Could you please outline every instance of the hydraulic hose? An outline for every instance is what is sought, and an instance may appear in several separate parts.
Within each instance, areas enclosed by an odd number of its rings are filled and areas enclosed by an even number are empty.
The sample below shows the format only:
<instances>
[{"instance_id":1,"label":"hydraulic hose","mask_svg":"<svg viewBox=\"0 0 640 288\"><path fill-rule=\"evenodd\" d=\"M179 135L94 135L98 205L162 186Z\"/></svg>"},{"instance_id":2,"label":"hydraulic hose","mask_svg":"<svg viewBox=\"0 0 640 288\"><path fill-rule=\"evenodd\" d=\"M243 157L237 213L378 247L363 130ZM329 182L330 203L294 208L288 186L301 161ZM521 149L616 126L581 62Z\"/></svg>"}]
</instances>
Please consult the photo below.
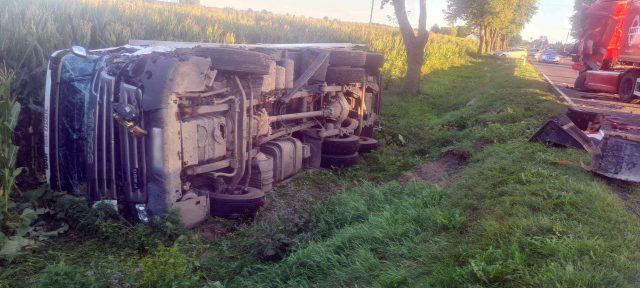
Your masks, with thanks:
<instances>
[{"instance_id":1,"label":"hydraulic hose","mask_svg":"<svg viewBox=\"0 0 640 288\"><path fill-rule=\"evenodd\" d=\"M234 131L236 135L236 162L238 167L233 176L230 185L231 189L232 188L236 187L241 179L245 171L245 166L246 146L247 140L246 142L244 138L246 129L246 107L246 94L238 77L239 76L234 76L235 81L241 94L240 101L240 114L238 122L242 123L236 123L236 131Z\"/></svg>"},{"instance_id":2,"label":"hydraulic hose","mask_svg":"<svg viewBox=\"0 0 640 288\"><path fill-rule=\"evenodd\" d=\"M248 167L247 177L245 182L244 189L245 191L249 185L252 172L251 162L252 158L251 154L253 147L252 148L253 143L252 142L253 138L252 131L253 111L253 97L254 99L253 88L251 83L251 79L249 79L249 93L250 97L249 102L249 108L250 112L249 117L248 143L248 148L249 148L246 167Z\"/></svg>"}]
</instances>

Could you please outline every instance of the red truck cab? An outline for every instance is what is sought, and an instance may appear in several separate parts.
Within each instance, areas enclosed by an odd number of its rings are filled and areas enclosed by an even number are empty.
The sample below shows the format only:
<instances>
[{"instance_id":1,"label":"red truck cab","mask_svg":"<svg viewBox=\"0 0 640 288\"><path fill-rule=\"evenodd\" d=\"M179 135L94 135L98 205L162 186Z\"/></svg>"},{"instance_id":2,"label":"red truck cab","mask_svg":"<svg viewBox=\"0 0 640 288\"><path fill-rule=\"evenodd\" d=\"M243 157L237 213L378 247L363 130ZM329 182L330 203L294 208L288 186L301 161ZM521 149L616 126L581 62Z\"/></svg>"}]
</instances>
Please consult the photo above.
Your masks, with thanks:
<instances>
[{"instance_id":1,"label":"red truck cab","mask_svg":"<svg viewBox=\"0 0 640 288\"><path fill-rule=\"evenodd\" d=\"M617 62L619 52L621 45L621 38L628 7L628 1L608 0L600 0L589 6L583 7L579 15L579 20L582 24L581 38L580 38L578 54L580 57L578 64L588 70L608 70L613 64Z\"/></svg>"},{"instance_id":2,"label":"red truck cab","mask_svg":"<svg viewBox=\"0 0 640 288\"><path fill-rule=\"evenodd\" d=\"M583 7L579 14L579 20L582 25L578 46L573 68L581 72L574 85L577 90L592 90L620 94L622 100L629 102L637 96L640 96L640 92L636 92L636 84L640 72L635 68L640 62L640 8L640 2L623 0L599 0L591 5Z\"/></svg>"}]
</instances>

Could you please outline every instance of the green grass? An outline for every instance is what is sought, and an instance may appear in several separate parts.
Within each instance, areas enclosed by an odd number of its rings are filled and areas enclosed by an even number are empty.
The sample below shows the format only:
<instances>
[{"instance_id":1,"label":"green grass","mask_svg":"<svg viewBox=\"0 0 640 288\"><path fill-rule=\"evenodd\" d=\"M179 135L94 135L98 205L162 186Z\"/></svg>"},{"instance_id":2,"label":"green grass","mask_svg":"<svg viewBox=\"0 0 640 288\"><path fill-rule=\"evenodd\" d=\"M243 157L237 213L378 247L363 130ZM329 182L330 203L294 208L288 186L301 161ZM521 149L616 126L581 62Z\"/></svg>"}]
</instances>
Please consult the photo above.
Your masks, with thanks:
<instances>
[{"instance_id":1,"label":"green grass","mask_svg":"<svg viewBox=\"0 0 640 288\"><path fill-rule=\"evenodd\" d=\"M511 62L499 62L485 59L470 65L434 74L425 81L423 87L427 94L416 98L391 97L386 106L385 122L388 140L400 132L407 140L407 145L388 148L377 156L400 161L408 156L436 158L446 150L461 149L473 155L460 183L445 189L418 183L373 185L349 190L316 208L317 239L304 244L280 263L247 268L243 275L228 282L233 287L265 287L356 286L369 287L436 286L550 287L637 286L640 267L638 263L639 233L638 217L626 211L623 202L605 182L582 170L579 163L589 159L580 151L553 148L527 142L528 137L551 115L562 112L563 108L548 91L531 66L517 66ZM392 158L387 153L401 154Z\"/></svg>"},{"instance_id":2,"label":"green grass","mask_svg":"<svg viewBox=\"0 0 640 288\"><path fill-rule=\"evenodd\" d=\"M462 66L432 73L423 82L423 96L407 97L392 91L386 95L383 117L384 130L378 135L385 145L379 152L365 156L361 167L339 171L306 171L269 195L268 207L253 221L234 221L218 223L228 233L213 240L207 240L192 232L179 237L171 249L159 244L140 251L114 241L69 238L18 260L0 272L0 279L6 287L36 286L40 283L60 283L59 287L77 285L104 287L129 284L198 287L202 285L236 287L532 287L637 287L640 273L640 219L631 211L638 211L638 188L620 182L610 183L583 170L579 164L590 160L583 151L553 148L526 141L550 116L562 113L565 108L548 90L532 66L484 58ZM396 181L401 174L426 161L438 159L449 150L470 156L457 183L444 187L413 181L406 183ZM180 264L181 269L170 268L167 261ZM79 272L91 277L84 279L75 277Z\"/></svg>"}]
</instances>

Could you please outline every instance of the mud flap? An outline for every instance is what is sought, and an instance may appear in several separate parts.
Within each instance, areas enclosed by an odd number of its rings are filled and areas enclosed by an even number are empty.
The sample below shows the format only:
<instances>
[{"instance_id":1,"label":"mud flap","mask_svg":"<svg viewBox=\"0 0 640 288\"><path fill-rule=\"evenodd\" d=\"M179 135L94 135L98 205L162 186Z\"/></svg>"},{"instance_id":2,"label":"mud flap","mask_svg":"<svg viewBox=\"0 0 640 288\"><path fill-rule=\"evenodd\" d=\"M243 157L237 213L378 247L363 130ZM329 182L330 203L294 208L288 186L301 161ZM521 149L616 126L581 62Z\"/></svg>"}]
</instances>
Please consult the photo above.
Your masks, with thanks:
<instances>
[{"instance_id":1,"label":"mud flap","mask_svg":"<svg viewBox=\"0 0 640 288\"><path fill-rule=\"evenodd\" d=\"M568 117L564 115L558 118L553 118L546 123L534 134L530 140L532 142L540 142L565 147L571 147L579 149L583 149L590 153L596 152L597 148L590 138L571 121Z\"/></svg>"},{"instance_id":2,"label":"mud flap","mask_svg":"<svg viewBox=\"0 0 640 288\"><path fill-rule=\"evenodd\" d=\"M608 133L601 142L597 150L590 153L594 159L590 165L582 164L582 167L588 171L610 178L626 181L640 183L640 137L615 133Z\"/></svg>"}]
</instances>

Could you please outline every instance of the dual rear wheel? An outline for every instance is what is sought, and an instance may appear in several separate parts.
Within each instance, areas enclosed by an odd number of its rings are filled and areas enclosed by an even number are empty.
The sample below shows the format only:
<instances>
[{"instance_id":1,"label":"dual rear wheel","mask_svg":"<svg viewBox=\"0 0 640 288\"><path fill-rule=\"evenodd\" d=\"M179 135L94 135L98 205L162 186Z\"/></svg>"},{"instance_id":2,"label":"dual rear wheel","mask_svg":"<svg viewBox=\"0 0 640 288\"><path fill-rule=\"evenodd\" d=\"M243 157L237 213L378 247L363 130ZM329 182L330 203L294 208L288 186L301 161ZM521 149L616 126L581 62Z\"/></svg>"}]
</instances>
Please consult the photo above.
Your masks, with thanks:
<instances>
[{"instance_id":1,"label":"dual rear wheel","mask_svg":"<svg viewBox=\"0 0 640 288\"><path fill-rule=\"evenodd\" d=\"M634 94L636 87L636 82L640 74L638 71L633 70L625 72L620 80L618 88L618 93L621 100L628 103L634 100L636 97Z\"/></svg>"},{"instance_id":2,"label":"dual rear wheel","mask_svg":"<svg viewBox=\"0 0 640 288\"><path fill-rule=\"evenodd\" d=\"M341 168L354 166L358 164L358 160L359 154L365 153L369 153L377 149L379 145L377 140L367 137L352 135L349 136L328 138L323 141L322 148L321 166L327 168Z\"/></svg>"}]
</instances>

